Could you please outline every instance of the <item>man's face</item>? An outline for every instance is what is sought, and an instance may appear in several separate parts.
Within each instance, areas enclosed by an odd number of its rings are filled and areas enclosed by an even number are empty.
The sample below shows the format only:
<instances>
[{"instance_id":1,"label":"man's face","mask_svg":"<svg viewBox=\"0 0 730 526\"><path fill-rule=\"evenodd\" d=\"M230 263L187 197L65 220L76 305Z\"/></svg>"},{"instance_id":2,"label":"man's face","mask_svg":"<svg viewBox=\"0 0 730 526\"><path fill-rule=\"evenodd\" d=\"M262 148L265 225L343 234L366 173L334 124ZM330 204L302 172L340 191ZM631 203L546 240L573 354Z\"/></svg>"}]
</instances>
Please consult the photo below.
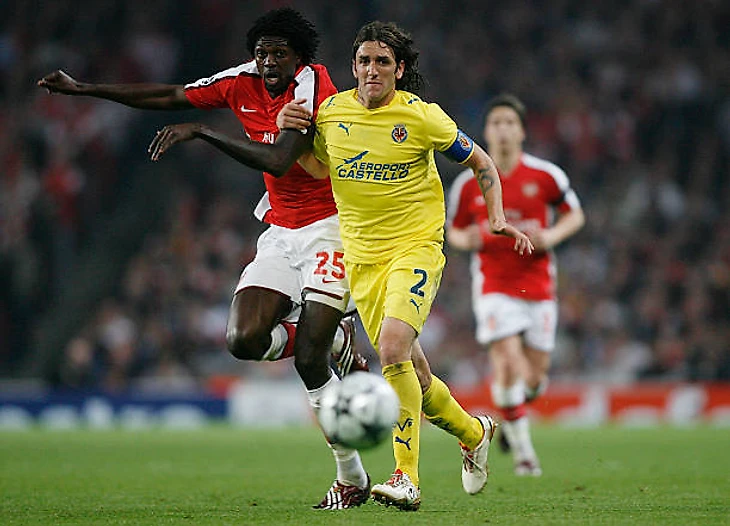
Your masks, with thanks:
<instances>
[{"instance_id":1,"label":"man's face","mask_svg":"<svg viewBox=\"0 0 730 526\"><path fill-rule=\"evenodd\" d=\"M525 133L521 121L517 112L509 106L497 106L491 110L486 119L484 130L484 137L490 151L513 151L521 148L525 138Z\"/></svg>"},{"instance_id":2,"label":"man's face","mask_svg":"<svg viewBox=\"0 0 730 526\"><path fill-rule=\"evenodd\" d=\"M387 105L392 99L395 89L396 80L402 78L404 69L404 62L396 63L393 50L387 45L378 41L366 41L361 44L357 51L353 64L353 74L357 80L358 88L358 95L362 104L368 108L375 108Z\"/></svg>"},{"instance_id":3,"label":"man's face","mask_svg":"<svg viewBox=\"0 0 730 526\"><path fill-rule=\"evenodd\" d=\"M257 41L254 53L258 70L263 79L267 91L274 97L283 93L292 81L295 73L301 62L300 56L296 54L286 39L279 37L268 37L264 36Z\"/></svg>"}]
</instances>

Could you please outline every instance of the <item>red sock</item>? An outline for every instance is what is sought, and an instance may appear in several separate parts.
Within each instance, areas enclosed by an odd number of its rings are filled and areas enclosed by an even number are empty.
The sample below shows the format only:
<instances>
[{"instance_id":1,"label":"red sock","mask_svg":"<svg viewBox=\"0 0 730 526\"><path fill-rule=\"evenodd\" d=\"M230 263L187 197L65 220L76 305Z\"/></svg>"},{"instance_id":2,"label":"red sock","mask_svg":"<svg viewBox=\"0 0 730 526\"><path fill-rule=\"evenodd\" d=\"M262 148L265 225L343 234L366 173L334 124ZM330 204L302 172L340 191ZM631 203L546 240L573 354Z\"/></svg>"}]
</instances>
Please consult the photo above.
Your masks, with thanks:
<instances>
[{"instance_id":1,"label":"red sock","mask_svg":"<svg viewBox=\"0 0 730 526\"><path fill-rule=\"evenodd\" d=\"M510 407L506 407L498 408L503 420L508 422L517 420L523 417L526 413L525 404L518 404L520 405Z\"/></svg>"},{"instance_id":2,"label":"red sock","mask_svg":"<svg viewBox=\"0 0 730 526\"><path fill-rule=\"evenodd\" d=\"M296 325L292 323L288 322L281 322L281 324L285 329L287 333L287 341L281 355L279 359L283 359L291 357L294 355L294 345L296 329Z\"/></svg>"}]
</instances>

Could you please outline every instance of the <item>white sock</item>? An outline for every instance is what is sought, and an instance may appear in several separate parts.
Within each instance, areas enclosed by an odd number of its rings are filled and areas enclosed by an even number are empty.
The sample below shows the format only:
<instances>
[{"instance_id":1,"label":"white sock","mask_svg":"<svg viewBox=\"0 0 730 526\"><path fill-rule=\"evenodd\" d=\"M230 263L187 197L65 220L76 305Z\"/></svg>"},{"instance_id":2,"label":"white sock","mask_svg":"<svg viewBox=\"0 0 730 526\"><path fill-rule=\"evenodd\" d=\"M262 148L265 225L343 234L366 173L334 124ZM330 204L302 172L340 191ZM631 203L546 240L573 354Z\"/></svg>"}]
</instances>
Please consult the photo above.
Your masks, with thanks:
<instances>
[{"instance_id":1,"label":"white sock","mask_svg":"<svg viewBox=\"0 0 730 526\"><path fill-rule=\"evenodd\" d=\"M495 383L491 383L491 389L493 401L496 406L500 408L511 407L517 407L525 402L525 389L523 381L518 381L510 386L502 386Z\"/></svg>"},{"instance_id":2,"label":"white sock","mask_svg":"<svg viewBox=\"0 0 730 526\"><path fill-rule=\"evenodd\" d=\"M261 361L274 361L278 360L283 352L288 341L288 334L285 328L280 323L274 327L271 333L271 343L267 351L262 356Z\"/></svg>"},{"instance_id":3,"label":"white sock","mask_svg":"<svg viewBox=\"0 0 730 526\"><path fill-rule=\"evenodd\" d=\"M502 423L503 430L513 451L513 457L516 463L526 460L535 460L537 457L531 439L529 429L529 421L526 415L514 421L506 421Z\"/></svg>"},{"instance_id":4,"label":"white sock","mask_svg":"<svg viewBox=\"0 0 730 526\"><path fill-rule=\"evenodd\" d=\"M332 352L339 352L344 345L345 341L345 334L343 329L341 325L338 325L333 341L331 348Z\"/></svg>"},{"instance_id":5,"label":"white sock","mask_svg":"<svg viewBox=\"0 0 730 526\"><path fill-rule=\"evenodd\" d=\"M337 470L337 480L341 483L347 485L355 485L359 487L365 487L367 483L367 475L362 464L361 459L357 450L351 449L338 444L329 444L328 444L332 451L335 459ZM334 373L327 382L321 387L307 391L310 404L316 415L320 406L320 402L322 394L329 385L341 381Z\"/></svg>"}]
</instances>

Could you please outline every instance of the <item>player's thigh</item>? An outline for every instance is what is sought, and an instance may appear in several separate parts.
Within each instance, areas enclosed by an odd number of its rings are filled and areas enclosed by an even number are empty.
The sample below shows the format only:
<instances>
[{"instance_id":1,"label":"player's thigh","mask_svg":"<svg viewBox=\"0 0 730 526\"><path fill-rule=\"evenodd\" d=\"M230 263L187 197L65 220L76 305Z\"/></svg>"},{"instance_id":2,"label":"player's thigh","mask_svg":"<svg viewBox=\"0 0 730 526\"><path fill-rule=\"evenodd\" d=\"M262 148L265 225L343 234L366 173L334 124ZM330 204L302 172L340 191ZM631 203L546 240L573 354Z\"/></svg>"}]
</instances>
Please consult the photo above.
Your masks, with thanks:
<instances>
[{"instance_id":1,"label":"player's thigh","mask_svg":"<svg viewBox=\"0 0 730 526\"><path fill-rule=\"evenodd\" d=\"M347 262L347 274L352 296L363 326L373 347L378 351L378 341L383 320L387 269L387 264L364 264Z\"/></svg>"},{"instance_id":2,"label":"player's thigh","mask_svg":"<svg viewBox=\"0 0 730 526\"><path fill-rule=\"evenodd\" d=\"M505 385L510 385L523 376L526 366L525 359L523 353L523 345L521 336L517 335L510 335L503 338L497 339L489 344L489 357L494 379L498 383Z\"/></svg>"},{"instance_id":3,"label":"player's thigh","mask_svg":"<svg viewBox=\"0 0 730 526\"><path fill-rule=\"evenodd\" d=\"M344 259L344 252L339 234L339 224L337 216L331 216L293 232L292 253L295 268L299 270L303 300L326 305L344 313L350 300L350 289L346 274Z\"/></svg>"},{"instance_id":4,"label":"player's thigh","mask_svg":"<svg viewBox=\"0 0 730 526\"><path fill-rule=\"evenodd\" d=\"M499 293L490 293L480 295L474 298L473 306L476 322L476 340L483 345L488 345L511 336L520 335L531 327L532 319L524 302L511 296Z\"/></svg>"},{"instance_id":5,"label":"player's thigh","mask_svg":"<svg viewBox=\"0 0 730 526\"><path fill-rule=\"evenodd\" d=\"M270 333L276 324L286 317L292 310L292 301L287 295L271 289L251 286L239 290L232 299L228 320L228 329L229 337L240 337L247 338L264 337Z\"/></svg>"},{"instance_id":6,"label":"player's thigh","mask_svg":"<svg viewBox=\"0 0 730 526\"><path fill-rule=\"evenodd\" d=\"M373 346L377 349L383 321L387 316L404 322L412 328L416 334L420 333L429 313L439 285L445 261L440 244L419 246L397 258L388 262L374 265L348 264L347 270L352 294L363 324Z\"/></svg>"},{"instance_id":7,"label":"player's thigh","mask_svg":"<svg viewBox=\"0 0 730 526\"><path fill-rule=\"evenodd\" d=\"M552 300L544 300L546 301L525 302L527 311L530 318L530 324L524 334L525 346L548 354L552 352L555 346L558 312L558 306L556 301ZM537 353L534 358L537 363L541 363L545 358Z\"/></svg>"},{"instance_id":8,"label":"player's thigh","mask_svg":"<svg viewBox=\"0 0 730 526\"><path fill-rule=\"evenodd\" d=\"M242 272L234 293L237 297L242 290L249 288L254 288L268 290L288 298L296 305L301 304L301 285L299 277L299 271L293 264L287 240L290 230L275 226L271 226L260 235L257 244L257 250L254 259L246 266Z\"/></svg>"},{"instance_id":9,"label":"player's thigh","mask_svg":"<svg viewBox=\"0 0 730 526\"><path fill-rule=\"evenodd\" d=\"M430 244L416 247L393 261L388 271L385 295L384 316L398 319L408 324L419 334L422 330L434 302L440 283L445 261L441 246L437 244Z\"/></svg>"}]
</instances>

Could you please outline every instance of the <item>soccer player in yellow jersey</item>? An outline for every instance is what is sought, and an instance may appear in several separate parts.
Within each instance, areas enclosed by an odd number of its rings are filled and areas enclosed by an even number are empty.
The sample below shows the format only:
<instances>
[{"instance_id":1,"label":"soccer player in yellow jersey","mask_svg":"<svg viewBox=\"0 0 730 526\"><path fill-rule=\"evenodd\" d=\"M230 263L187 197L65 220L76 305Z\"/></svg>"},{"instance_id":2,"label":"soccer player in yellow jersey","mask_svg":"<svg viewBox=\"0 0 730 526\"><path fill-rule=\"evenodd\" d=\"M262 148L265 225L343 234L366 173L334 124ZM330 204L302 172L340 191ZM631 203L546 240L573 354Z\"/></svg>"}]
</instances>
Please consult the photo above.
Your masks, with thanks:
<instances>
[{"instance_id":1,"label":"soccer player in yellow jersey","mask_svg":"<svg viewBox=\"0 0 730 526\"><path fill-rule=\"evenodd\" d=\"M353 71L358 88L326 98L319 107L314 128L310 111L295 102L285 105L276 122L283 131L270 147L282 163L298 161L316 178L330 178L339 214L345 266L352 294L369 337L380 356L383 375L400 397L401 415L392 435L396 470L387 482L372 487L374 500L406 510L418 510L421 500L418 472L420 417L422 410L429 421L460 439L463 459L462 484L468 494L478 493L487 481L487 455L495 424L489 416L471 417L452 396L446 384L431 374L429 365L417 338L429 313L438 288L445 261L443 250L445 207L443 189L434 159L435 150L473 169L488 207L491 232L515 238L514 249L521 254L530 254L534 248L527 236L506 222L502 205L501 188L497 171L490 157L457 127L453 121L437 104L427 104L411 92L419 88L422 80L417 68L418 54L409 35L393 23L371 22L360 29L353 45ZM243 139L234 145L232 141L224 151L245 164L254 163L261 154ZM175 132L154 146L160 154L177 141Z\"/></svg>"},{"instance_id":2,"label":"soccer player in yellow jersey","mask_svg":"<svg viewBox=\"0 0 730 526\"><path fill-rule=\"evenodd\" d=\"M495 427L490 417L472 417L454 400L445 384L433 375L417 339L432 306L445 262L443 246L445 211L443 188L433 157L438 150L454 161L468 165L474 172L488 206L491 231L516 238L514 248L520 253L530 253L533 248L527 236L506 222L502 206L499 178L493 162L483 150L457 128L453 120L436 104L427 104L407 89L420 85L416 53L409 35L392 23L370 22L359 31L353 46L353 71L358 87L332 96L321 104L316 120L313 155L299 161L316 177L330 177L340 217L340 228L345 254L346 271L354 299L371 342L379 352L384 376L401 397L401 416L392 434L396 469L389 481L372 487L374 500L409 511L420 507L418 480L419 428L421 409L429 421L460 438L464 460L462 479L465 490L472 495L483 489L487 475L487 450ZM280 114L279 127L305 127L310 116L306 110L291 104Z\"/></svg>"}]
</instances>

